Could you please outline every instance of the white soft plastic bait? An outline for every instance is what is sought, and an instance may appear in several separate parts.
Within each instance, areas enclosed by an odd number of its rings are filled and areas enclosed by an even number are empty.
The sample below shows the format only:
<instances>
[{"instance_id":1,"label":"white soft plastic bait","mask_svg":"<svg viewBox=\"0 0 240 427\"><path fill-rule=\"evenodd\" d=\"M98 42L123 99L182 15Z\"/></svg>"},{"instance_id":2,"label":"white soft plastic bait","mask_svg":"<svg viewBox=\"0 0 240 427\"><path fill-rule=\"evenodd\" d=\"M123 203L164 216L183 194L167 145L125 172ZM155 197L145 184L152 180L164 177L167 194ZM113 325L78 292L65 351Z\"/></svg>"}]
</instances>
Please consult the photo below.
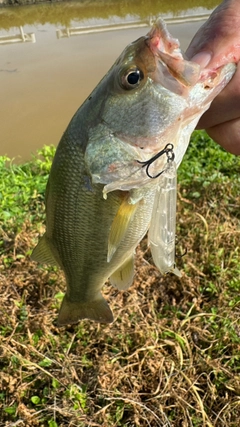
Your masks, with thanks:
<instances>
[{"instance_id":1,"label":"white soft plastic bait","mask_svg":"<svg viewBox=\"0 0 240 427\"><path fill-rule=\"evenodd\" d=\"M168 162L165 170L159 178L158 186L156 191L151 222L148 237L152 255L155 264L162 274L171 272L181 278L181 273L175 266L175 244L176 222L176 212L177 190L177 173L175 160Z\"/></svg>"}]
</instances>

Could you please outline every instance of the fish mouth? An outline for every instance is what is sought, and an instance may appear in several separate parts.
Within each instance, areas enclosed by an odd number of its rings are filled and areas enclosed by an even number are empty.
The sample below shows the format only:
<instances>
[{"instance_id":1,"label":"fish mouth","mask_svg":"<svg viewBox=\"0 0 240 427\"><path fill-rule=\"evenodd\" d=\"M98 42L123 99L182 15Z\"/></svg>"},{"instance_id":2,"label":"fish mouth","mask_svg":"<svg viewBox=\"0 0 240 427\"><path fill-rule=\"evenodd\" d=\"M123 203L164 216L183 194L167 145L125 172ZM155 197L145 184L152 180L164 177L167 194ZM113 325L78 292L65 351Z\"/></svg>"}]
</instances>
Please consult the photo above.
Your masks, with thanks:
<instances>
[{"instance_id":1,"label":"fish mouth","mask_svg":"<svg viewBox=\"0 0 240 427\"><path fill-rule=\"evenodd\" d=\"M197 83L203 83L206 89L210 89L217 85L221 80L222 71L226 66L224 65L214 69L208 68L201 69L200 65L192 61L187 59L185 54L181 50L179 40L175 38L170 34L164 21L159 17L148 33L146 39L146 43L156 59L157 65L158 75L155 73L154 79L173 92L182 95L187 95L188 90L193 87Z\"/></svg>"},{"instance_id":2,"label":"fish mouth","mask_svg":"<svg viewBox=\"0 0 240 427\"><path fill-rule=\"evenodd\" d=\"M159 83L176 93L182 94L185 88L189 88L193 86L198 82L201 72L200 66L196 63L186 60L181 52L179 40L172 37L168 31L165 23L159 18L153 26L147 35L146 42L153 55L155 56L158 70L162 69L159 74L164 75L164 80L161 79ZM175 78L175 89L174 87L172 78Z\"/></svg>"},{"instance_id":3,"label":"fish mouth","mask_svg":"<svg viewBox=\"0 0 240 427\"><path fill-rule=\"evenodd\" d=\"M180 44L178 39L172 37L168 30L165 22L159 17L146 36L149 38L149 46L153 52L157 52L166 53L172 55L177 59L183 59L183 57L180 48Z\"/></svg>"}]
</instances>

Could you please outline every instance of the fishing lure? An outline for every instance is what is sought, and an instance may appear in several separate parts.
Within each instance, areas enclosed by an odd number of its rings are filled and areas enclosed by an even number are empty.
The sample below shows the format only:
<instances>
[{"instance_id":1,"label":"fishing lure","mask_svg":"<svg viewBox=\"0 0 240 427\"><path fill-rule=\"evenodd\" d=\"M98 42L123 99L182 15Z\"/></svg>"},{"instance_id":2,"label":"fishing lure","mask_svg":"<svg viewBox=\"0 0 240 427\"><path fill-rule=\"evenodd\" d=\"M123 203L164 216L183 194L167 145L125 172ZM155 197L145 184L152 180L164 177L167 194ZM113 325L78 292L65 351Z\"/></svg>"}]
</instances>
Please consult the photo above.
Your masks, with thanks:
<instances>
[{"instance_id":1,"label":"fishing lure","mask_svg":"<svg viewBox=\"0 0 240 427\"><path fill-rule=\"evenodd\" d=\"M181 278L181 273L175 265L175 245L176 223L177 182L177 169L174 159L173 146L171 150L166 153L168 158L167 164L165 170L160 174L156 192L155 197L151 222L148 238L154 263L161 273L165 274L166 273L171 272Z\"/></svg>"},{"instance_id":2,"label":"fishing lure","mask_svg":"<svg viewBox=\"0 0 240 427\"><path fill-rule=\"evenodd\" d=\"M168 143L164 148L164 149L159 152L147 161L138 161L138 163L142 165L142 169L144 167L146 167L146 173L149 178L154 179L158 178L164 171L164 170L155 175L154 176L150 174L149 169L152 163L153 163L160 157L164 154L166 154L168 159L168 163L169 161L173 161L175 157L173 150L174 147L173 144Z\"/></svg>"}]
</instances>

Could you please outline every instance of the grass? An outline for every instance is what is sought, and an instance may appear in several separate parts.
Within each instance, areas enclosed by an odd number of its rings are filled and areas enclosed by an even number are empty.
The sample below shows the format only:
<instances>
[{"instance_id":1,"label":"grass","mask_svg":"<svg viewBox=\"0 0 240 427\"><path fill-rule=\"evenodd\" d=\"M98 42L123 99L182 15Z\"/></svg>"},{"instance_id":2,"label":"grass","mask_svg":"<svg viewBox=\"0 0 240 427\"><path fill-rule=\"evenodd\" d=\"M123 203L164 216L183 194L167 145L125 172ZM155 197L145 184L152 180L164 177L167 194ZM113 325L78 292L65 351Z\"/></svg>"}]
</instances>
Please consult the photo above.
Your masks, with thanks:
<instances>
[{"instance_id":1,"label":"grass","mask_svg":"<svg viewBox=\"0 0 240 427\"><path fill-rule=\"evenodd\" d=\"M179 172L179 186L177 228L179 256L187 249L187 254L178 259L178 267L184 272L181 280L172 275L161 276L153 264L145 237L137 249L135 282L127 292L119 292L106 284L104 293L114 311L115 321L112 325L99 325L86 320L75 326L57 329L54 322L65 288L62 272L52 267L40 267L30 260L30 254L44 228L44 191L54 149L46 146L31 162L18 166L3 157L0 161L1 232L0 291L1 295L0 324L0 426L79 427L95 426L144 427L235 427L239 426L240 410L240 231L239 225L240 211L239 180L240 158L226 153L202 132L195 132Z\"/></svg>"}]
</instances>

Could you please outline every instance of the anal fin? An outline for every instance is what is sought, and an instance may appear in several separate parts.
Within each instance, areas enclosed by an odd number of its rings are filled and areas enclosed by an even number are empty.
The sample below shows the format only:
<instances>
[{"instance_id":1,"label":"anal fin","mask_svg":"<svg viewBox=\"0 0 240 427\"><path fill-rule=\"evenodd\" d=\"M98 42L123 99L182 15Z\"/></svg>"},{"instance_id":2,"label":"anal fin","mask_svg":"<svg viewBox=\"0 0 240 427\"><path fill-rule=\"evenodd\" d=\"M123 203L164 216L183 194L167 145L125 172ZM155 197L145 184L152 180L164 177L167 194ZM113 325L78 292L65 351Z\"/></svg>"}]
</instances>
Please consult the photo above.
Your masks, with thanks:
<instances>
[{"instance_id":1,"label":"anal fin","mask_svg":"<svg viewBox=\"0 0 240 427\"><path fill-rule=\"evenodd\" d=\"M133 281L134 273L134 255L133 255L129 258L111 275L110 280L111 284L116 287L120 290L124 290L128 289L131 285Z\"/></svg>"},{"instance_id":2,"label":"anal fin","mask_svg":"<svg viewBox=\"0 0 240 427\"><path fill-rule=\"evenodd\" d=\"M32 254L31 255L31 259L40 263L54 265L58 265L57 261L52 253L46 234L44 234L40 239L37 245L33 250Z\"/></svg>"},{"instance_id":3,"label":"anal fin","mask_svg":"<svg viewBox=\"0 0 240 427\"><path fill-rule=\"evenodd\" d=\"M68 296L65 295L61 305L57 323L58 326L61 326L69 324L74 324L83 319L88 319L93 320L100 323L109 323L113 322L113 315L111 310L106 300L100 295L98 299L88 302L74 302L70 301Z\"/></svg>"}]
</instances>

